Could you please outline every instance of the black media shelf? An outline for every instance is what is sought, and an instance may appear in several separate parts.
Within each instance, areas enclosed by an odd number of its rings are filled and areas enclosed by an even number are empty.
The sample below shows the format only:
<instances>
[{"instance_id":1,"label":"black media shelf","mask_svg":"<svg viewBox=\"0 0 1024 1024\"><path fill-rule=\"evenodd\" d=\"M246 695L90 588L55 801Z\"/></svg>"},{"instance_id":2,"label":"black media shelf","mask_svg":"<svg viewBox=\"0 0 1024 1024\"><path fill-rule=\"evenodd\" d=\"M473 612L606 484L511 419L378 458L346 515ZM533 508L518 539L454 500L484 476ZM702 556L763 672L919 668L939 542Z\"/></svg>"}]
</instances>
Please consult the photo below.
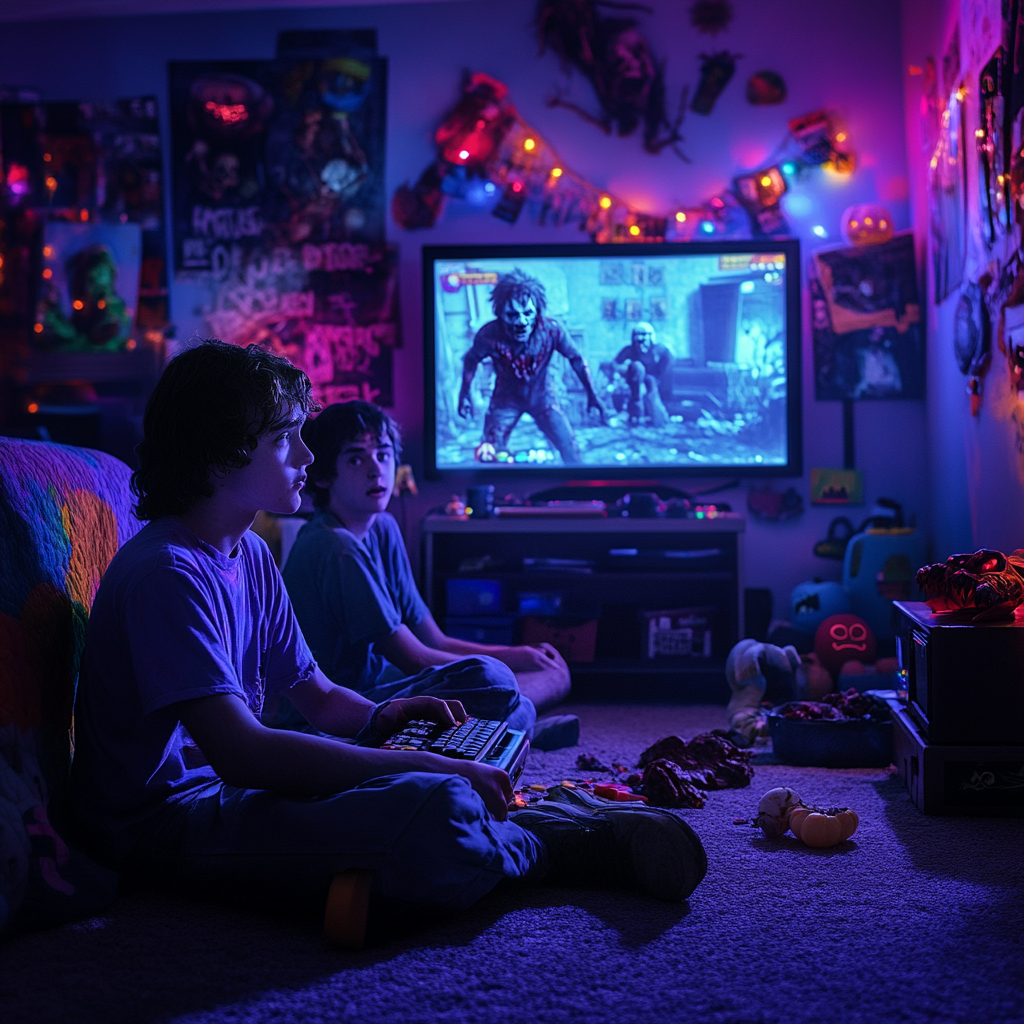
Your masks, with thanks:
<instances>
[{"instance_id":1,"label":"black media shelf","mask_svg":"<svg viewBox=\"0 0 1024 1024\"><path fill-rule=\"evenodd\" d=\"M470 519L430 515L422 521L423 593L437 621L446 629L469 621L507 631L507 639L486 642L522 642L524 630L537 628L537 619L556 633L563 628L589 634L590 654L583 660L570 661L576 699L651 700L681 703L728 701L723 669L727 653L742 635L742 538L746 520L739 514L725 514L714 519L512 518ZM690 610L704 621L711 638L704 654L681 657L645 657L662 612ZM488 606L467 610L464 600L452 613L448 598L479 586ZM546 614L526 610L525 598L539 593L557 596L559 606ZM576 559L590 563L585 570L530 566L530 559ZM636 549L637 556L622 555L622 551Z\"/></svg>"}]
</instances>

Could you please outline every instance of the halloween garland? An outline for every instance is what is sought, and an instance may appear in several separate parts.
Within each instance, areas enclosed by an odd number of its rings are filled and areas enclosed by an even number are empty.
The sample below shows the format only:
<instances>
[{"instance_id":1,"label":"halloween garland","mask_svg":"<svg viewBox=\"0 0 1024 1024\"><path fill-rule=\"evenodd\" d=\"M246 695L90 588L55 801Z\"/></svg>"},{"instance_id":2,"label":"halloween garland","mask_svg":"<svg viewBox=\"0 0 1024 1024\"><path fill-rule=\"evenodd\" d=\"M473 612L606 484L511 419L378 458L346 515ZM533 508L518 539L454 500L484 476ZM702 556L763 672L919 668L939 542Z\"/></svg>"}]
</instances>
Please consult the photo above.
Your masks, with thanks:
<instances>
[{"instance_id":1,"label":"halloween garland","mask_svg":"<svg viewBox=\"0 0 1024 1024\"><path fill-rule=\"evenodd\" d=\"M821 110L788 121L788 133L764 168L734 177L731 188L703 202L686 206L666 215L647 213L586 180L565 165L551 145L520 116L508 97L507 85L479 71L467 77L460 98L434 134L438 155L414 183L400 186L392 198L392 215L400 227L410 229L431 227L438 221L447 198L462 199L514 224L528 204L538 223L559 226L574 222L597 243L685 241L695 237L723 237L770 236L790 233L779 202L792 183L816 167L849 174L855 164L846 133L829 111Z\"/></svg>"}]
</instances>

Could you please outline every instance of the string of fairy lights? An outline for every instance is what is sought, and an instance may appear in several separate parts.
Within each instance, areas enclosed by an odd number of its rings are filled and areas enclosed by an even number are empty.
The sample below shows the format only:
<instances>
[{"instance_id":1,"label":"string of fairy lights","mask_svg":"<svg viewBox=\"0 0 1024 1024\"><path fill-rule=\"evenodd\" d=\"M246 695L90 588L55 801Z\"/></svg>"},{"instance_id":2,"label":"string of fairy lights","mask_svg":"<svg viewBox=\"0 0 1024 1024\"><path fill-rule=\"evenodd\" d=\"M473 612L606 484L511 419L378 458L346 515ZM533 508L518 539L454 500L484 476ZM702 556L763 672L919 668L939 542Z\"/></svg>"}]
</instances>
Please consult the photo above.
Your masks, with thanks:
<instances>
[{"instance_id":1,"label":"string of fairy lights","mask_svg":"<svg viewBox=\"0 0 1024 1024\"><path fill-rule=\"evenodd\" d=\"M847 132L830 111L818 110L789 121L786 136L763 167L733 178L730 188L699 203L687 204L665 215L646 212L611 191L601 189L568 167L553 147L506 102L507 88L494 80L478 74L469 81L462 99L435 135L439 149L436 170L442 194L483 206L491 205L493 215L513 224L530 202L539 223L559 225L575 221L598 243L684 241L700 236L776 235L789 232L779 201L794 181L814 168L847 175L855 167Z\"/></svg>"}]
</instances>

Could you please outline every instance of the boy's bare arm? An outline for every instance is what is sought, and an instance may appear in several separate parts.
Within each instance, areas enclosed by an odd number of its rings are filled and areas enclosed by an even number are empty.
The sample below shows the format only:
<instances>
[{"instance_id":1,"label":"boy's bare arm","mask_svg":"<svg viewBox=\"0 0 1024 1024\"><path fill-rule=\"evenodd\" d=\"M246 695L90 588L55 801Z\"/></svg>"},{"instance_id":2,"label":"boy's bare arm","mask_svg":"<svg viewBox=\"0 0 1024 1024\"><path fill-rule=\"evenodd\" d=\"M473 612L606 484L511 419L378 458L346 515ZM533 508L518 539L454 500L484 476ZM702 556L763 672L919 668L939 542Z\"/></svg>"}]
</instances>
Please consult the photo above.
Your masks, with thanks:
<instances>
[{"instance_id":1,"label":"boy's bare arm","mask_svg":"<svg viewBox=\"0 0 1024 1024\"><path fill-rule=\"evenodd\" d=\"M366 723L374 707L374 703L351 689L340 687L327 678L321 669L317 668L314 676L293 685L287 692L288 698L305 718L318 730L340 736L355 737Z\"/></svg>"},{"instance_id":2,"label":"boy's bare arm","mask_svg":"<svg viewBox=\"0 0 1024 1024\"><path fill-rule=\"evenodd\" d=\"M506 773L479 762L466 762L427 753L384 750L360 747L306 734L262 726L240 698L230 693L188 700L176 706L181 720L220 778L229 785L242 788L275 790L292 795L320 795L342 791L374 778L411 771L461 775L468 779L494 817L504 820L513 791Z\"/></svg>"},{"instance_id":3,"label":"boy's bare arm","mask_svg":"<svg viewBox=\"0 0 1024 1024\"><path fill-rule=\"evenodd\" d=\"M568 678L568 668L560 655L550 644L511 646L482 644L450 637L444 634L428 610L425 618L412 629L419 641L428 647L456 657L468 657L482 654L491 656L504 663L515 673L559 670L563 670Z\"/></svg>"},{"instance_id":4,"label":"boy's bare arm","mask_svg":"<svg viewBox=\"0 0 1024 1024\"><path fill-rule=\"evenodd\" d=\"M459 659L459 653L446 651L430 645L403 623L392 635L374 644L374 651L405 672L412 674L428 667L448 664Z\"/></svg>"}]
</instances>

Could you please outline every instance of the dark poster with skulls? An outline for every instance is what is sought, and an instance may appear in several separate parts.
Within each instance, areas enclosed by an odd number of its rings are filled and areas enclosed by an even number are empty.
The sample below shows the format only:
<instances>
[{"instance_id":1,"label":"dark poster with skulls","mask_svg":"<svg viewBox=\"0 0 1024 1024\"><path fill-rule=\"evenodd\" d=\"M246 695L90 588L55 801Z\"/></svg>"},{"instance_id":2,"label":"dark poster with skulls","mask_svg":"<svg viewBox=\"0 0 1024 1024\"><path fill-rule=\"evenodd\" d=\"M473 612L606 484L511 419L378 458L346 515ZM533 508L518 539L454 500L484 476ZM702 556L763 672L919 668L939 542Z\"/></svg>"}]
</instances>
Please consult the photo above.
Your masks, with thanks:
<instances>
[{"instance_id":1,"label":"dark poster with skulls","mask_svg":"<svg viewBox=\"0 0 1024 1024\"><path fill-rule=\"evenodd\" d=\"M386 60L363 53L257 61L171 63L170 70L176 271L208 296L203 309L209 334L237 344L259 343L285 355L310 375L321 402L362 396L388 405L391 400L391 350L397 342L393 255L383 246Z\"/></svg>"},{"instance_id":2,"label":"dark poster with skulls","mask_svg":"<svg viewBox=\"0 0 1024 1024\"><path fill-rule=\"evenodd\" d=\"M383 179L386 60L343 57L334 59L170 63L170 79L174 189L175 269L222 272L236 248L244 251L302 242L381 241L384 233Z\"/></svg>"}]
</instances>

